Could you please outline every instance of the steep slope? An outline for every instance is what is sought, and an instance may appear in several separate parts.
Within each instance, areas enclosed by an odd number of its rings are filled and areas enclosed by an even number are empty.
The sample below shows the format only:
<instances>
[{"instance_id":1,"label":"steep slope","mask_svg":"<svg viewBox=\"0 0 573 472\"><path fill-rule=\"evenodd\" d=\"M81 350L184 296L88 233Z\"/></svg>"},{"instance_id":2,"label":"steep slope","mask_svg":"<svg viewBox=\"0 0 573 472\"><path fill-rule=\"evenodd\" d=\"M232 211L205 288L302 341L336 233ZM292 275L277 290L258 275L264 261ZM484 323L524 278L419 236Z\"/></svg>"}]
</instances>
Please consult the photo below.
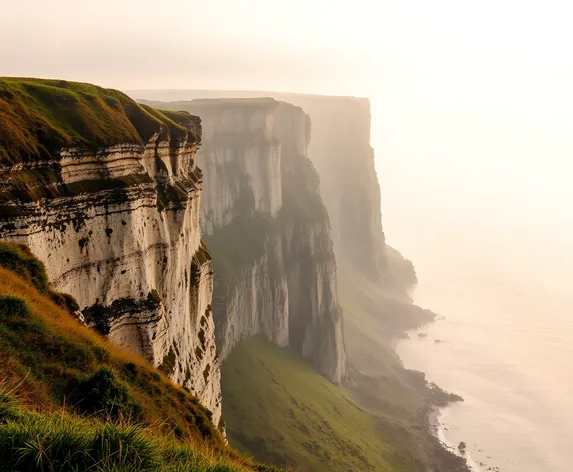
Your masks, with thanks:
<instances>
[{"instance_id":1,"label":"steep slope","mask_svg":"<svg viewBox=\"0 0 573 472\"><path fill-rule=\"evenodd\" d=\"M201 138L200 120L184 112L163 112L139 105L120 92L79 83L33 79L0 79L0 240L27 244L46 264L49 280L56 290L70 293L76 300L88 323L114 342L143 356L166 373L176 382L191 389L212 412L214 421L219 422L221 408L220 373L214 338L214 325L210 310L213 280L210 257L201 242L199 223L201 176L195 157Z\"/></svg>"},{"instance_id":2,"label":"steep slope","mask_svg":"<svg viewBox=\"0 0 573 472\"><path fill-rule=\"evenodd\" d=\"M190 103L187 109L201 117L204 128L204 143L198 154L198 162L204 170L206 186L202 215L206 241L213 254L216 281L213 308L216 324L217 343L223 360L237 343L247 336L261 333L280 346L290 345L331 381L339 384L345 379L346 365L341 314L336 291L336 267L327 212L320 198L318 176L306 154L310 133L310 121L301 109L269 99L248 100L200 101Z\"/></svg>"},{"instance_id":3,"label":"steep slope","mask_svg":"<svg viewBox=\"0 0 573 472\"><path fill-rule=\"evenodd\" d=\"M252 470L276 470L248 461L226 446L220 433L211 421L212 414L189 392L174 384L142 359L113 345L73 318L67 310L74 303L72 298L50 290L43 265L24 247L0 242L0 469L13 471L57 470L61 471L114 470L119 472L169 470L238 472Z\"/></svg>"},{"instance_id":4,"label":"steep slope","mask_svg":"<svg viewBox=\"0 0 573 472\"><path fill-rule=\"evenodd\" d=\"M326 381L291 349L276 347L260 336L243 341L233 352L222 368L225 397L224 411L231 443L262 460L283 465L295 464L303 471L309 472L336 471L387 471L415 469L395 469L391 462L398 462L394 449L379 436L374 418L355 405L349 392Z\"/></svg>"}]
</instances>

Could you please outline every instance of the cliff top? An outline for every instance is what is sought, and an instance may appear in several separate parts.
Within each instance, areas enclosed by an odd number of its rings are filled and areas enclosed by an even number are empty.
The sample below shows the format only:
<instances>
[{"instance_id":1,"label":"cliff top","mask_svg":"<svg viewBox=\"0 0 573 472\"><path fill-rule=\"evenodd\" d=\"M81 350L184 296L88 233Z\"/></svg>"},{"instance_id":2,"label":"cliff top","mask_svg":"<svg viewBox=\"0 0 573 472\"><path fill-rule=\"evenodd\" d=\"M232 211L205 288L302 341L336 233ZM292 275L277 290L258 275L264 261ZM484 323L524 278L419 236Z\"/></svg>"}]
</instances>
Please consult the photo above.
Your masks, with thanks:
<instances>
[{"instance_id":1,"label":"cliff top","mask_svg":"<svg viewBox=\"0 0 573 472\"><path fill-rule=\"evenodd\" d=\"M140 90L129 90L125 92L139 102L144 102L144 99L159 101L187 101L199 99L216 99L228 97L243 98L270 97L288 102L296 101L299 99L312 99L328 101L353 102L369 103L369 99L364 97L337 95L325 95L283 92L269 91L237 90L208 90L182 89L178 90L160 89L144 89Z\"/></svg>"},{"instance_id":2,"label":"cliff top","mask_svg":"<svg viewBox=\"0 0 573 472\"><path fill-rule=\"evenodd\" d=\"M28 78L0 78L0 163L4 164L55 159L63 148L77 147L95 150L121 144L144 145L156 132L175 141L185 139L196 143L200 138L200 120L186 112L161 111L137 103L122 92L89 84L56 80Z\"/></svg>"},{"instance_id":3,"label":"cliff top","mask_svg":"<svg viewBox=\"0 0 573 472\"><path fill-rule=\"evenodd\" d=\"M279 102L269 97L256 97L252 98L210 98L190 100L185 100L169 102L157 101L141 99L137 101L144 106L172 110L185 110L192 113L202 114L209 113L219 113L230 110L251 112L261 110L272 111L278 106Z\"/></svg>"},{"instance_id":4,"label":"cliff top","mask_svg":"<svg viewBox=\"0 0 573 472\"><path fill-rule=\"evenodd\" d=\"M196 106L219 106L223 107L238 106L238 107L245 106L264 106L273 107L277 105L277 101L269 97L255 97L253 98L214 98L196 99L191 102ZM177 103L185 104L190 102L185 101L181 101L170 104L173 106Z\"/></svg>"}]
</instances>

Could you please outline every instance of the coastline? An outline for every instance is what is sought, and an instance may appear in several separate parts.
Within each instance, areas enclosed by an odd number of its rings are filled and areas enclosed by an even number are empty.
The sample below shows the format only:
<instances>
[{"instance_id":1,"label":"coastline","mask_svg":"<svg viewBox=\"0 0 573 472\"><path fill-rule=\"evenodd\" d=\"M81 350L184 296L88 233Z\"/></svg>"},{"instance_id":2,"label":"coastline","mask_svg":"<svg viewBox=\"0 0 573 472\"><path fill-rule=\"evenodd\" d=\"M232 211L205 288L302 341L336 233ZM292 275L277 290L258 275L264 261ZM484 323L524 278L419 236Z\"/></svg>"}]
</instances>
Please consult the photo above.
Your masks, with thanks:
<instances>
[{"instance_id":1,"label":"coastline","mask_svg":"<svg viewBox=\"0 0 573 472\"><path fill-rule=\"evenodd\" d=\"M449 442L447 438L443 420L447 416L448 408L446 405L446 407L437 409L430 413L430 421L434 433L436 437L447 450L456 455L465 459L468 467L471 472L483 472L482 466L475 461L471 456L469 452L465 452L462 454L455 445Z\"/></svg>"},{"instance_id":2,"label":"coastline","mask_svg":"<svg viewBox=\"0 0 573 472\"><path fill-rule=\"evenodd\" d=\"M434 392L427 398L427 410L423 414L425 417L425 427L435 443L438 443L443 452L440 456L448 467L453 465L454 469L437 469L442 472L441 470L467 472L500 472L500 468L492 464L487 464L473 458L468 450L460 451L458 445L448 439L447 426L452 427L446 422L449 415L450 408L453 404L464 400L456 395L445 391L435 384L431 382L427 382L428 388ZM418 330L414 330L407 332L405 336L400 336L393 340L392 347L401 361L397 348L400 343L405 342L412 339L411 334L419 334L419 327ZM407 371L414 372L421 376L426 376L423 372L409 369L404 366ZM464 464L460 466L460 459L464 461ZM451 397L451 401L446 399Z\"/></svg>"},{"instance_id":3,"label":"coastline","mask_svg":"<svg viewBox=\"0 0 573 472\"><path fill-rule=\"evenodd\" d=\"M343 309L350 314L346 321L347 346L353 365L351 373L352 382L349 387L360 407L382 415L407 415L406 421L412 432L413 445L418 448L420 461L417 466L425 465L423 470L434 472L474 472L468 465L465 457L456 453L439 439L439 411L454 402L464 401L460 396L447 392L426 379L425 373L407 368L398 353L398 344L419 335L421 328L441 318L438 314L415 304L413 300L413 286L394 280L382 286L362 275L354 273L355 277L348 277L354 271L345 267L339 280ZM395 406L393 413L387 409Z\"/></svg>"},{"instance_id":4,"label":"coastline","mask_svg":"<svg viewBox=\"0 0 573 472\"><path fill-rule=\"evenodd\" d=\"M420 420L428 441L434 449L434 455L439 462L436 466L439 472L483 472L479 465L472 459L469 453L459 451L458 447L448 441L443 425L443 417L447 415L448 407L453 403L465 401L462 397L454 393L447 392L434 383L427 381L425 372L407 368L398 354L398 345L408 341L413 334L420 336L419 329L423 326L434 322L438 315L430 310L420 308L411 301L411 307L415 309L412 313L415 315L419 310L433 315L431 319L422 320L414 318L417 322L415 327L410 327L409 329L396 331L393 335L391 342L391 347L407 373L412 385L424 399L426 407L420 414Z\"/></svg>"}]
</instances>

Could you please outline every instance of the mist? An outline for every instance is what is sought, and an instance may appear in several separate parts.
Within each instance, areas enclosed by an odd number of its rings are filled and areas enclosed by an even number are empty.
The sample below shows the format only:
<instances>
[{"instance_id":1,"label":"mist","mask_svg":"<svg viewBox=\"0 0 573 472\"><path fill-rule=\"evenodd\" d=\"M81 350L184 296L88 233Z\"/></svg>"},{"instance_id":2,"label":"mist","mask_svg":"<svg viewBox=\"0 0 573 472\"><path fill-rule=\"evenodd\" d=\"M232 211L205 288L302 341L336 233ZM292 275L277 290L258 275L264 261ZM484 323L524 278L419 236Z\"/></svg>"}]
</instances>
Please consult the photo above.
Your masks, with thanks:
<instances>
[{"instance_id":1,"label":"mist","mask_svg":"<svg viewBox=\"0 0 573 472\"><path fill-rule=\"evenodd\" d=\"M159 99L151 91L182 93L186 90L261 91L369 98L371 114L370 134L381 191L381 210L385 239L415 263L420 283L411 294L415 302L443 316L430 327L417 330L397 349L407 368L425 371L429 380L462 394L467 404L446 410L442 425L450 429L449 441L454 445L463 440L472 443L475 470L490 453L504 471L564 470L571 458L568 449L572 437L573 410L563 398L573 394L569 365L573 332L573 86L573 4L565 1L484 1L477 3L443 0L377 1L269 0L165 1L160 3L143 0L84 2L61 0L8 2L2 1L0 76L62 78L122 90L139 99ZM550 367L539 360L550 359Z\"/></svg>"}]
</instances>

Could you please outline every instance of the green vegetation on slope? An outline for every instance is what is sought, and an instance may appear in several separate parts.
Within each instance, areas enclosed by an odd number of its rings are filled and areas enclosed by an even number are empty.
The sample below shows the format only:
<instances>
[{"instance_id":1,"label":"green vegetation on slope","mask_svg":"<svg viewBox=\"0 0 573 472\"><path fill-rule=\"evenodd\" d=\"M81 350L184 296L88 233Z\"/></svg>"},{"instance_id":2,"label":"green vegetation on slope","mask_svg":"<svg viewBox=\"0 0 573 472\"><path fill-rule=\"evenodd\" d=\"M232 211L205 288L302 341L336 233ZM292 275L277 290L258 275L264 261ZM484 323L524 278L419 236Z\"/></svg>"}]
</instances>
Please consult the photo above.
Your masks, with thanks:
<instances>
[{"instance_id":1,"label":"green vegetation on slope","mask_svg":"<svg viewBox=\"0 0 573 472\"><path fill-rule=\"evenodd\" d=\"M43 266L23 247L0 242L0 470L19 471L55 471L112 470L116 471L155 470L232 472L275 469L253 464L225 445L220 434L212 423L210 414L193 395L172 383L144 361L112 345L92 331L75 321L66 310L54 302L61 300L48 287Z\"/></svg>"},{"instance_id":2,"label":"green vegetation on slope","mask_svg":"<svg viewBox=\"0 0 573 472\"><path fill-rule=\"evenodd\" d=\"M280 348L259 337L248 339L236 348L222 366L223 412L231 445L252 455L259 460L282 466L295 465L306 471L366 471L421 472L429 470L448 472L465 470L463 460L442 449L438 441L429 434L427 416L429 405L451 400L447 394L437 389L428 389L422 373L405 370L390 344L391 335L400 329L431 319L431 314L414 306L409 301L391 297L355 273L355 277L341 278L341 301L345 317L346 343L351 373L351 386L349 390L331 384L289 349Z\"/></svg>"},{"instance_id":3,"label":"green vegetation on slope","mask_svg":"<svg viewBox=\"0 0 573 472\"><path fill-rule=\"evenodd\" d=\"M277 469L261 466L249 467L238 460L215 454L205 449L199 449L169 436L162 436L140 426L131 424L96 421L63 413L40 414L23 408L4 390L0 390L0 402L12 404L4 411L0 410L0 471L47 471L142 472L146 471L199 472L242 472L246 470L272 471Z\"/></svg>"},{"instance_id":4,"label":"green vegetation on slope","mask_svg":"<svg viewBox=\"0 0 573 472\"><path fill-rule=\"evenodd\" d=\"M184 112L163 112L144 105L140 105L121 92L88 84L64 81L26 78L0 78L0 163L5 164L32 161L57 159L60 149L68 147L82 147L94 150L120 144L144 144L157 132L176 140L189 134L197 140L199 135L197 119Z\"/></svg>"},{"instance_id":5,"label":"green vegetation on slope","mask_svg":"<svg viewBox=\"0 0 573 472\"><path fill-rule=\"evenodd\" d=\"M303 359L286 349L277 347L262 338L257 337L248 339L237 347L223 365L222 380L224 399L224 412L231 444L242 450L255 455L258 459L282 465L295 464L305 471L391 471L398 470L392 464L396 459L394 449L378 435L375 418L355 405L351 393L330 383L309 366Z\"/></svg>"}]
</instances>

